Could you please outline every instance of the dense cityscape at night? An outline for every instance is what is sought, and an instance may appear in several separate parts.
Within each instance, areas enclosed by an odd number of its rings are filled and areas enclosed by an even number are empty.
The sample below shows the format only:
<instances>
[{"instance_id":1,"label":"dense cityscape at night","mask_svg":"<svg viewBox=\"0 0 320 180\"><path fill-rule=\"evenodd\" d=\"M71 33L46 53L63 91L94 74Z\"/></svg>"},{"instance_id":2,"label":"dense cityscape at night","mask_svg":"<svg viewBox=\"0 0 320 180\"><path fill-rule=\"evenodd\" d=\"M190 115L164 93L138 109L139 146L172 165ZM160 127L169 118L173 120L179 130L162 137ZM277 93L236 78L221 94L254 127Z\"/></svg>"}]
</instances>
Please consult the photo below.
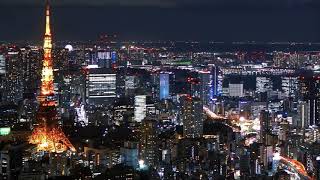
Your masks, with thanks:
<instances>
[{"instance_id":1,"label":"dense cityscape at night","mask_svg":"<svg viewBox=\"0 0 320 180\"><path fill-rule=\"evenodd\" d=\"M278 42L236 41L231 42L186 40L125 40L116 33L99 33L96 40L56 40L55 23L63 19L56 18L52 21L55 8L49 0L41 4L44 23L38 23L42 33L37 35L43 40L0 41L0 179L9 180L82 179L87 180L125 179L176 180L192 179L215 180L320 180L320 44L311 40L307 42ZM171 0L165 3L153 1L158 6L171 6ZM100 5L98 0L89 6Z\"/></svg>"}]
</instances>

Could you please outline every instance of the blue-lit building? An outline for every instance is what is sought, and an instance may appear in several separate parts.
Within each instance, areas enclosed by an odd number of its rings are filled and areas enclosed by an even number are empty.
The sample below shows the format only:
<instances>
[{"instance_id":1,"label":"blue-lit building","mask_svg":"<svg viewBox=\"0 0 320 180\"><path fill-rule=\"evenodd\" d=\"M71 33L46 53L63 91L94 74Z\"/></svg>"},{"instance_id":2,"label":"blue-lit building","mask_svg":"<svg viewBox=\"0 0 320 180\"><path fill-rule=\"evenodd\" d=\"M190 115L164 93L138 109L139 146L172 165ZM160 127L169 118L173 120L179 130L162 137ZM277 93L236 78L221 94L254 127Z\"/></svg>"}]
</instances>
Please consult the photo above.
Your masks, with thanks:
<instances>
[{"instance_id":1,"label":"blue-lit building","mask_svg":"<svg viewBox=\"0 0 320 180\"><path fill-rule=\"evenodd\" d=\"M209 65L209 68L211 76L212 83L211 86L211 91L210 96L213 97L220 96L222 92L222 76L218 67L214 65Z\"/></svg>"},{"instance_id":2,"label":"blue-lit building","mask_svg":"<svg viewBox=\"0 0 320 180\"><path fill-rule=\"evenodd\" d=\"M154 74L152 74L152 96L154 99L161 100L167 99L171 97L172 93L175 93L171 91L174 90L174 80L175 78L173 73L164 71L162 72L158 72Z\"/></svg>"},{"instance_id":3,"label":"blue-lit building","mask_svg":"<svg viewBox=\"0 0 320 180\"><path fill-rule=\"evenodd\" d=\"M218 96L220 96L222 91L222 77L220 73L219 68L214 65L209 65L205 70L199 71L199 77L200 83L199 96L202 101L203 105L210 106L215 103L212 101Z\"/></svg>"},{"instance_id":4,"label":"blue-lit building","mask_svg":"<svg viewBox=\"0 0 320 180\"><path fill-rule=\"evenodd\" d=\"M169 74L165 73L161 73L160 76L160 100L167 99L169 96Z\"/></svg>"}]
</instances>

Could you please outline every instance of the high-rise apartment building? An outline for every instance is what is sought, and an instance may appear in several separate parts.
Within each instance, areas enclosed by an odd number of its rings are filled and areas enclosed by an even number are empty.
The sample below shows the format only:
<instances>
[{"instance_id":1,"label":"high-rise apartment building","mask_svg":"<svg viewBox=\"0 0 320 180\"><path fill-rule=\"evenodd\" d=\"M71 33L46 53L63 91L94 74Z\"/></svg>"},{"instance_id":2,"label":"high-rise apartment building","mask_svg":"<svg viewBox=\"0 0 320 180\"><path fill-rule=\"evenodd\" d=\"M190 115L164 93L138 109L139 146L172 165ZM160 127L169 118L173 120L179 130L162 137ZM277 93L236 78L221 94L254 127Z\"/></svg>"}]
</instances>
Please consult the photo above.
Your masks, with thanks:
<instances>
[{"instance_id":1,"label":"high-rise apartment building","mask_svg":"<svg viewBox=\"0 0 320 180\"><path fill-rule=\"evenodd\" d=\"M153 166L156 164L157 160L157 136L158 138L157 131L157 121L153 119L148 119L148 118L143 120L141 125L141 129L140 148L141 146L140 153L140 157L144 162L147 166Z\"/></svg>"},{"instance_id":2,"label":"high-rise apartment building","mask_svg":"<svg viewBox=\"0 0 320 180\"><path fill-rule=\"evenodd\" d=\"M6 73L4 85L4 93L3 100L7 102L10 102L17 103L23 99L23 77L22 64L23 66L22 59L22 54L19 48L17 47L9 47L6 56Z\"/></svg>"},{"instance_id":3,"label":"high-rise apartment building","mask_svg":"<svg viewBox=\"0 0 320 180\"><path fill-rule=\"evenodd\" d=\"M197 138L202 137L203 133L203 105L201 99L197 98L193 98L189 96L185 96L181 97L181 116L183 124L183 136L187 138Z\"/></svg>"}]
</instances>

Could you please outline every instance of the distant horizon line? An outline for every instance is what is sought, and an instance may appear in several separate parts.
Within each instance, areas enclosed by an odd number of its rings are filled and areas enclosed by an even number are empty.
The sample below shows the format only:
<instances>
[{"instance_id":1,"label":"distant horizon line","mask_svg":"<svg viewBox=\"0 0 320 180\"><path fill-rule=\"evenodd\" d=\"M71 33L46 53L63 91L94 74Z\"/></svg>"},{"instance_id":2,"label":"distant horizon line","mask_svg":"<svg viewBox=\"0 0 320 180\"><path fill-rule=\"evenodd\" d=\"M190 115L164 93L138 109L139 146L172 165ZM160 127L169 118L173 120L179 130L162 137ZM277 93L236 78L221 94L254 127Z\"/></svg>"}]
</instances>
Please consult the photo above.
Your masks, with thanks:
<instances>
[{"instance_id":1,"label":"distant horizon line","mask_svg":"<svg viewBox=\"0 0 320 180\"><path fill-rule=\"evenodd\" d=\"M126 40L112 41L108 42L106 41L104 42L113 44L120 43L187 43L191 44L189 43L197 44L195 43L210 44L280 44L289 45L289 44L293 45L298 44L320 44L320 41L256 41L252 40L236 41L220 41L210 40L208 41L202 40L156 40L140 39L142 40ZM53 43L62 43L71 42L78 43L89 42L93 43L97 42L98 43L103 41L97 39L95 40L89 39L87 40L54 40ZM34 40L0 40L1 45L2 44L15 43L25 43L29 42L34 43L42 43L42 41Z\"/></svg>"}]
</instances>

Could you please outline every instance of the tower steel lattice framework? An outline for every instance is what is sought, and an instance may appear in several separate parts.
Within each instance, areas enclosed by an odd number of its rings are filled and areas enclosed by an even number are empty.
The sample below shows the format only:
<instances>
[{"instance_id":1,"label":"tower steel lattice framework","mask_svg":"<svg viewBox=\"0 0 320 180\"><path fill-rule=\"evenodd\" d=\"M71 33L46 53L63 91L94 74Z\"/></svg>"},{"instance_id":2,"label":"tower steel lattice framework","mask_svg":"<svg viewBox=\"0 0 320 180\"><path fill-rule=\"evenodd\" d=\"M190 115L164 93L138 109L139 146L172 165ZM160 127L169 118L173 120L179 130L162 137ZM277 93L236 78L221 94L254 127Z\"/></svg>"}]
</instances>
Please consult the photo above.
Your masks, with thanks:
<instances>
[{"instance_id":1,"label":"tower steel lattice framework","mask_svg":"<svg viewBox=\"0 0 320 180\"><path fill-rule=\"evenodd\" d=\"M50 23L50 5L48 1L46 3L46 21L44 41L43 47L44 55L43 63L42 68L41 88L40 94L38 97L39 105L39 109L37 114L37 118L38 124L33 131L29 139L29 144L35 144L38 151L44 151L51 152L60 153L64 152L68 150L75 151L75 149L60 127L57 122L57 118L56 103L54 96L54 84L52 50L52 37Z\"/></svg>"}]
</instances>

